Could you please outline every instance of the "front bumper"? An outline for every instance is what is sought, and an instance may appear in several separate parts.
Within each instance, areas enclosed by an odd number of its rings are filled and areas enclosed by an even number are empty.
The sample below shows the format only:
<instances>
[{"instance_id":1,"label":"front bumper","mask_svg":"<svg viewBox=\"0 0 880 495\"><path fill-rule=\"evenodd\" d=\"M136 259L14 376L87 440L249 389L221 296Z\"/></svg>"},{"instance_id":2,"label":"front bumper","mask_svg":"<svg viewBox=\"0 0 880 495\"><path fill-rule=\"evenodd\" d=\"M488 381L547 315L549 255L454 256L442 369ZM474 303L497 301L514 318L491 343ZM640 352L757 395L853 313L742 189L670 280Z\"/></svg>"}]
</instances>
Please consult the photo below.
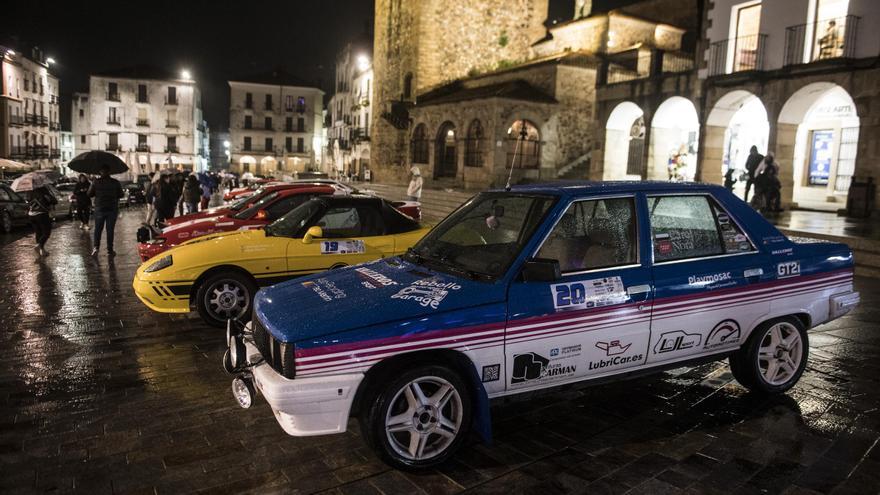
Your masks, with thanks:
<instances>
[{"instance_id":1,"label":"front bumper","mask_svg":"<svg viewBox=\"0 0 880 495\"><path fill-rule=\"evenodd\" d=\"M837 318L847 313L856 307L860 301L860 293L855 291L842 293L833 295L830 299L829 315L830 319Z\"/></svg>"},{"instance_id":2,"label":"front bumper","mask_svg":"<svg viewBox=\"0 0 880 495\"><path fill-rule=\"evenodd\" d=\"M258 363L248 369L252 374L256 388L269 404L277 420L284 431L292 436L311 436L345 432L353 399L364 374L350 374L319 377L287 379L271 368L269 364L263 361L261 353L252 342L246 339L245 344L249 363Z\"/></svg>"},{"instance_id":3,"label":"front bumper","mask_svg":"<svg viewBox=\"0 0 880 495\"><path fill-rule=\"evenodd\" d=\"M142 303L152 310L157 312L170 313L188 313L190 310L189 293L191 285L180 285L170 286L161 282L143 280L136 275L132 285L135 293Z\"/></svg>"},{"instance_id":4,"label":"front bumper","mask_svg":"<svg viewBox=\"0 0 880 495\"><path fill-rule=\"evenodd\" d=\"M140 242L142 243L138 243L138 253L142 263L157 255L173 247L164 243L159 244L144 242Z\"/></svg>"}]
</instances>

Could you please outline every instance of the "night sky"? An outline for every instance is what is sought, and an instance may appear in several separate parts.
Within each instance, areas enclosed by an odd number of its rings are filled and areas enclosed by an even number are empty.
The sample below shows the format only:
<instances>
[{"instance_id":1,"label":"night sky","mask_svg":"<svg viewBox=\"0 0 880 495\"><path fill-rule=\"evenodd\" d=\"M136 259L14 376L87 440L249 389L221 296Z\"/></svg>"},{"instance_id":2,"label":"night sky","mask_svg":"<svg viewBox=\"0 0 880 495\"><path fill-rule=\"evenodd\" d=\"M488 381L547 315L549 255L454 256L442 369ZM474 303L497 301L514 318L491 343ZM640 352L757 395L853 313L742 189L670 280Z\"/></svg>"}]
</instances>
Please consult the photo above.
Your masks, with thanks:
<instances>
[{"instance_id":1,"label":"night sky","mask_svg":"<svg viewBox=\"0 0 880 495\"><path fill-rule=\"evenodd\" d=\"M150 64L178 71L187 67L202 89L204 115L213 131L224 131L228 126L228 79L280 67L305 79L313 81L328 92L332 81L336 53L349 39L363 32L365 24L372 28L374 3L370 0L305 0L231 2L144 0L139 2L90 0L80 2L31 0L5 2L0 15L0 43L19 49L36 44L58 61L51 69L61 80L62 128L69 129L70 96L73 92L87 90L89 73L142 64ZM572 15L574 0L550 0L550 19L564 20ZM632 3L632 0L598 0L596 4Z\"/></svg>"}]
</instances>

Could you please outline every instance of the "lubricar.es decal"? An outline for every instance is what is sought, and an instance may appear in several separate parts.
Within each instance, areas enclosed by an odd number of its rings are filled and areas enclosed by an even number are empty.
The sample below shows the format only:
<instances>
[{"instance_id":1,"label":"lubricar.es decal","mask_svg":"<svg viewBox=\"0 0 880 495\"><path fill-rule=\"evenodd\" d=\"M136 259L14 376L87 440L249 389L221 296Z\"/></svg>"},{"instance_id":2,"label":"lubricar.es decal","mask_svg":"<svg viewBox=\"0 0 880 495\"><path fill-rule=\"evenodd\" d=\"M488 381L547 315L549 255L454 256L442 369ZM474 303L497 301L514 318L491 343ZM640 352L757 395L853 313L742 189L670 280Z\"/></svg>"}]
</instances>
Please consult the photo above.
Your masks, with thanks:
<instances>
[{"instance_id":1,"label":"lubricar.es decal","mask_svg":"<svg viewBox=\"0 0 880 495\"><path fill-rule=\"evenodd\" d=\"M623 345L620 340L613 340L609 342L602 341L596 342L595 347L603 351L608 359L600 359L588 362L588 370L596 370L604 368L615 367L620 365L638 362L643 360L644 356L642 353L629 355L625 355L632 345L631 341Z\"/></svg>"},{"instance_id":2,"label":"lubricar.es decal","mask_svg":"<svg viewBox=\"0 0 880 495\"><path fill-rule=\"evenodd\" d=\"M739 324L734 320L728 319L717 324L711 331L706 339L704 346L705 349L710 349L734 345L738 343L741 335Z\"/></svg>"},{"instance_id":3,"label":"lubricar.es decal","mask_svg":"<svg viewBox=\"0 0 880 495\"><path fill-rule=\"evenodd\" d=\"M700 345L702 338L701 334L694 334L685 332L681 330L676 330L661 334L659 339L655 345L653 350L654 354L658 354L689 349Z\"/></svg>"},{"instance_id":4,"label":"lubricar.es decal","mask_svg":"<svg viewBox=\"0 0 880 495\"><path fill-rule=\"evenodd\" d=\"M550 359L533 352L514 355L513 362L513 370L511 378L511 384L517 384L539 379L573 376L576 371L576 364L571 364L555 363L551 364Z\"/></svg>"}]
</instances>

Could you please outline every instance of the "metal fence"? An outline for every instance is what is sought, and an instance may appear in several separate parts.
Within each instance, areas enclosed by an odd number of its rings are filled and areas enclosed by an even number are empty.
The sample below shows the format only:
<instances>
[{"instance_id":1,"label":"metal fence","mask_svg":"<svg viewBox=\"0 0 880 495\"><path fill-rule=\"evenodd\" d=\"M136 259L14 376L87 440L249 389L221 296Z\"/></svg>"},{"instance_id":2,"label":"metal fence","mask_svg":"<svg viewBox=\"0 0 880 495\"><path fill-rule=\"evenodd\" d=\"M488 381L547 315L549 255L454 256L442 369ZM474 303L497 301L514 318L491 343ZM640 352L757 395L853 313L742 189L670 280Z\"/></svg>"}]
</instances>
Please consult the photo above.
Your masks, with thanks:
<instances>
[{"instance_id":1,"label":"metal fence","mask_svg":"<svg viewBox=\"0 0 880 495\"><path fill-rule=\"evenodd\" d=\"M709 48L708 76L714 76L744 71L763 70L767 34L762 34L752 35L728 39L712 43Z\"/></svg>"},{"instance_id":2,"label":"metal fence","mask_svg":"<svg viewBox=\"0 0 880 495\"><path fill-rule=\"evenodd\" d=\"M784 66L813 62L819 60L854 57L859 20L859 16L850 15L842 17L822 20L810 23L793 26L786 28Z\"/></svg>"}]
</instances>

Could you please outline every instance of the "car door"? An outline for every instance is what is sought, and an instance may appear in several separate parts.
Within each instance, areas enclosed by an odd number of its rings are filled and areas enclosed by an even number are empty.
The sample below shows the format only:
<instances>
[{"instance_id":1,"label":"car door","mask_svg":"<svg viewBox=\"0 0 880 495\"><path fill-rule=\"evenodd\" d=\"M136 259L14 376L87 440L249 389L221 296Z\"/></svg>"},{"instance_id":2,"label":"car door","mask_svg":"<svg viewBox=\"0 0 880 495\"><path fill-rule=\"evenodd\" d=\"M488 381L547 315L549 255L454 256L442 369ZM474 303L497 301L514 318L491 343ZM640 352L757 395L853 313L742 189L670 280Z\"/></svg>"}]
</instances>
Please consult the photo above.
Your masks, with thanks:
<instances>
[{"instance_id":1,"label":"car door","mask_svg":"<svg viewBox=\"0 0 880 495\"><path fill-rule=\"evenodd\" d=\"M640 237L647 235L640 230L638 198L634 195L578 200L568 205L534 255L535 259L558 261L562 278L549 282L528 282L520 280L512 282L508 296L509 316L505 339L505 350L510 389L530 388L617 372L644 364L650 335L650 318L652 299L651 272Z\"/></svg>"},{"instance_id":2,"label":"car door","mask_svg":"<svg viewBox=\"0 0 880 495\"><path fill-rule=\"evenodd\" d=\"M329 206L301 231L305 232L310 226L320 226L324 236L307 243L301 238L291 242L288 248L288 268L292 271L312 270L317 271L357 264L383 257L383 251L393 251L393 236L375 235L379 233L384 234L384 226L380 216L373 217L371 208L352 203L336 203Z\"/></svg>"},{"instance_id":3,"label":"car door","mask_svg":"<svg viewBox=\"0 0 880 495\"><path fill-rule=\"evenodd\" d=\"M655 300L651 324L651 343L648 354L648 364L673 361L735 349L741 344L746 333L759 318L769 312L769 298L765 289L755 290L774 275L763 269L766 261L742 227L708 194L648 195L647 202L652 247Z\"/></svg>"}]
</instances>

